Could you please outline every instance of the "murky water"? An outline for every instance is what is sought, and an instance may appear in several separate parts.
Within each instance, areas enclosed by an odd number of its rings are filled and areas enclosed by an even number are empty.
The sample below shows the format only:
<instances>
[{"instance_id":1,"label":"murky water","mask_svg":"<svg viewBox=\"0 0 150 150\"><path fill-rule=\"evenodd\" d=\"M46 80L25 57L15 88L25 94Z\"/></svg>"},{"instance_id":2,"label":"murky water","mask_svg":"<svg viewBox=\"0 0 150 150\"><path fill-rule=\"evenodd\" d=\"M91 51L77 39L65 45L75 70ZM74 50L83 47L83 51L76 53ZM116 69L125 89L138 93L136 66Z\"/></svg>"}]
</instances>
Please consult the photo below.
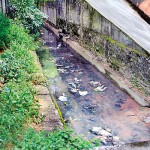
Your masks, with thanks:
<instances>
[{"instance_id":1,"label":"murky water","mask_svg":"<svg viewBox=\"0 0 150 150\"><path fill-rule=\"evenodd\" d=\"M53 93L57 100L57 102L63 114L63 116L67 123L74 129L77 134L82 135L86 138L90 139L94 138L98 136L91 133L89 130L94 127L100 127L104 128L107 127L112 130L113 135L117 136L123 141L129 143L142 141L146 141L150 140L150 131L149 124L144 123L136 114L141 108L138 104L125 93L116 86L99 72L89 63L68 46L64 44L59 48L56 47L60 44L59 43L55 35L50 31L43 29L43 39L46 43L44 44L49 48L48 52L44 51L38 53L43 69L47 69L47 65L49 61L49 57L48 56L52 54L55 59L55 63L59 71L59 76L52 79L50 78L46 79L52 84L49 84L49 88ZM94 91L94 87L89 83L92 81L98 81L108 89L101 92ZM57 99L64 94L63 93L67 96L67 101L63 102ZM70 87L71 88L75 86L77 90L78 88L78 93L69 92ZM79 91L86 91L89 93L84 96L79 95Z\"/></svg>"}]
</instances>

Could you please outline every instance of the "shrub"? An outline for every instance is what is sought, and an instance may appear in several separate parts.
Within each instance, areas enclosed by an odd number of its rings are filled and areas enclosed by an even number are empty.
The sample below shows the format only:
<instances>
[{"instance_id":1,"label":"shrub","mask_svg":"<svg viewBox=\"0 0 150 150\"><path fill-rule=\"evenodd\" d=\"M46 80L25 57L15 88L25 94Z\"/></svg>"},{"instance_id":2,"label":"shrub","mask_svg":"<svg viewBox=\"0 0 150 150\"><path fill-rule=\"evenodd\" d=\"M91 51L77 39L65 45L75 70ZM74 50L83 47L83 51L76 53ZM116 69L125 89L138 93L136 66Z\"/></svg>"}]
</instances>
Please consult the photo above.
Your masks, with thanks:
<instances>
[{"instance_id":1,"label":"shrub","mask_svg":"<svg viewBox=\"0 0 150 150\"><path fill-rule=\"evenodd\" d=\"M36 45L32 38L28 35L22 27L18 27L17 25L12 25L10 32L9 38L11 39L10 46L4 53L0 55L1 62L0 63L0 76L2 76L5 80L5 82L7 82L11 80L16 81L29 80L29 74L35 72L35 68L33 59L30 53L29 54L29 49L34 50L36 47Z\"/></svg>"},{"instance_id":2,"label":"shrub","mask_svg":"<svg viewBox=\"0 0 150 150\"><path fill-rule=\"evenodd\" d=\"M3 90L0 94L0 117L1 115L0 124L0 136L1 134L0 141L1 145L6 143L7 142L14 142L15 139L17 135L21 130L26 119L32 116L32 115L36 115L37 109L34 108L37 108L33 105L34 99L34 95L35 91L33 90L32 85L24 82L17 84L15 82L11 82L6 84Z\"/></svg>"},{"instance_id":3,"label":"shrub","mask_svg":"<svg viewBox=\"0 0 150 150\"><path fill-rule=\"evenodd\" d=\"M14 17L20 20L19 21L23 24L26 29L30 30L30 32L35 34L35 33L39 32L39 30L43 22L43 19L48 17L38 9L35 7L34 0L22 0L21 4L20 1L21 0L12 0L10 3L12 8L15 8L14 14L12 15L10 11L9 15L10 13L10 16L16 16Z\"/></svg>"},{"instance_id":4,"label":"shrub","mask_svg":"<svg viewBox=\"0 0 150 150\"><path fill-rule=\"evenodd\" d=\"M80 137L74 136L72 135L73 131L74 130L68 129L63 130L59 130L56 132L47 132L49 133L43 132L37 132L32 129L28 129L25 133L21 142L17 142L16 150L17 148L21 149L26 150L24 149L41 150L87 150L96 145L91 143L91 142L84 140Z\"/></svg>"},{"instance_id":5,"label":"shrub","mask_svg":"<svg viewBox=\"0 0 150 150\"><path fill-rule=\"evenodd\" d=\"M6 46L9 42L10 41L8 37L9 33L10 26L10 22L8 18L4 17L0 11L0 31L1 29L0 34L0 49L1 49Z\"/></svg>"}]
</instances>

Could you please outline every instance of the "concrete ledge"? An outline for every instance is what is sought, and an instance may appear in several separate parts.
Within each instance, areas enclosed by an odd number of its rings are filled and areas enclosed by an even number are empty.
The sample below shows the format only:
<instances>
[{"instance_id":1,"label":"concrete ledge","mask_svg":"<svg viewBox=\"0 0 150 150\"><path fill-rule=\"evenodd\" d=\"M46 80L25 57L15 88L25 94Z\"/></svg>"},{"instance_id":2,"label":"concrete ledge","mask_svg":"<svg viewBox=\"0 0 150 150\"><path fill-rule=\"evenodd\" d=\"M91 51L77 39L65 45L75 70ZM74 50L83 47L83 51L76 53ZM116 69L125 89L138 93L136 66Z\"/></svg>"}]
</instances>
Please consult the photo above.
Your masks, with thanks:
<instances>
[{"instance_id":1,"label":"concrete ledge","mask_svg":"<svg viewBox=\"0 0 150 150\"><path fill-rule=\"evenodd\" d=\"M49 91L48 91L47 87L46 87L42 85L36 85L35 88L37 93L35 94L40 95L49 95Z\"/></svg>"},{"instance_id":2,"label":"concrete ledge","mask_svg":"<svg viewBox=\"0 0 150 150\"><path fill-rule=\"evenodd\" d=\"M50 92L46 86L42 85L35 85L34 87L37 93L36 92L36 96L35 96L38 101L39 106L40 104L39 111L39 115L41 118L41 122L38 124L34 124L34 123L30 126L32 127L36 130L38 131L39 130L52 131L56 129L56 128L61 129L63 129L62 116L61 116L59 111L60 111L58 107L53 100L53 96ZM32 52L32 56L33 55L35 59L35 63L41 71L42 69L41 65L37 56L35 52ZM40 75L41 73L44 78L44 76L41 72Z\"/></svg>"},{"instance_id":3,"label":"concrete ledge","mask_svg":"<svg viewBox=\"0 0 150 150\"><path fill-rule=\"evenodd\" d=\"M103 65L101 61L97 60L95 56L93 54L89 53L89 51L82 47L78 42L74 41L71 40L64 37L63 40L65 43L73 49L84 58L94 66L103 74L108 77L118 86L124 91L128 94L140 105L144 107L150 107L150 103L149 103L141 96L136 92L135 92L131 89L123 82L116 77L116 75L108 71ZM58 30L53 27L47 23L45 22L44 21L44 26L45 26L52 31L58 36Z\"/></svg>"}]
</instances>

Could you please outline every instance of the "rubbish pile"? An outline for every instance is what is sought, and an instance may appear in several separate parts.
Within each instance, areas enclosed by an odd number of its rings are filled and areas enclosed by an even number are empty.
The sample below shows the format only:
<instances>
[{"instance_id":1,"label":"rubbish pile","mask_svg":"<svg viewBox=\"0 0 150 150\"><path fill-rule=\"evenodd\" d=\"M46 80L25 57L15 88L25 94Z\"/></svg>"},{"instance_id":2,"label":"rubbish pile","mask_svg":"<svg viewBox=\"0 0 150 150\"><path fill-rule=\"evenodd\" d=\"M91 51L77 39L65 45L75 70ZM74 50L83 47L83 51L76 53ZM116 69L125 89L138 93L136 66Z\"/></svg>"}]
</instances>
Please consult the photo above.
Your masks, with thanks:
<instances>
[{"instance_id":1,"label":"rubbish pile","mask_svg":"<svg viewBox=\"0 0 150 150\"><path fill-rule=\"evenodd\" d=\"M110 129L106 127L107 128L97 127L92 127L94 128L90 129L90 132L93 134L97 135L97 136L101 141L102 144L107 146L110 145L108 146L114 145L112 146L116 145L119 145L121 141L120 141L119 137L114 134L111 129Z\"/></svg>"}]
</instances>

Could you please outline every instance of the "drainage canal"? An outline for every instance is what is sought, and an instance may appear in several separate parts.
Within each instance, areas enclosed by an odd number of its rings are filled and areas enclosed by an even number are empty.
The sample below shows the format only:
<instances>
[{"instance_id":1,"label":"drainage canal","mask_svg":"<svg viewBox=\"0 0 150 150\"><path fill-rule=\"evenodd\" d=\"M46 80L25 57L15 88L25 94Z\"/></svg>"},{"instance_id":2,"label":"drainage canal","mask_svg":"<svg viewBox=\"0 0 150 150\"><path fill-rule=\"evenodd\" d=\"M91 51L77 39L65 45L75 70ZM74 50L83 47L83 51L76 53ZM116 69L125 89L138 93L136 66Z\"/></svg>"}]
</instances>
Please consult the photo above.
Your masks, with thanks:
<instances>
[{"instance_id":1,"label":"drainage canal","mask_svg":"<svg viewBox=\"0 0 150 150\"><path fill-rule=\"evenodd\" d=\"M77 134L82 136L88 139L99 138L101 139L104 145L113 145L121 141L128 143L146 141L150 140L150 133L149 126L139 118L136 114L140 112L144 108L142 108L132 99L128 95L122 91L93 67L92 65L79 55L72 49L64 43L60 46L58 42L57 37L50 31L43 28L43 32L42 37L45 42L45 46L47 46L48 50L42 51L37 52L42 66L43 70L47 70L51 63L50 56L53 55L55 64L59 73L55 78L48 77L47 80L49 88L52 92L55 97L60 108L62 112L64 118L67 124L73 128ZM52 70L49 70L50 73L53 73Z\"/></svg>"}]
</instances>

